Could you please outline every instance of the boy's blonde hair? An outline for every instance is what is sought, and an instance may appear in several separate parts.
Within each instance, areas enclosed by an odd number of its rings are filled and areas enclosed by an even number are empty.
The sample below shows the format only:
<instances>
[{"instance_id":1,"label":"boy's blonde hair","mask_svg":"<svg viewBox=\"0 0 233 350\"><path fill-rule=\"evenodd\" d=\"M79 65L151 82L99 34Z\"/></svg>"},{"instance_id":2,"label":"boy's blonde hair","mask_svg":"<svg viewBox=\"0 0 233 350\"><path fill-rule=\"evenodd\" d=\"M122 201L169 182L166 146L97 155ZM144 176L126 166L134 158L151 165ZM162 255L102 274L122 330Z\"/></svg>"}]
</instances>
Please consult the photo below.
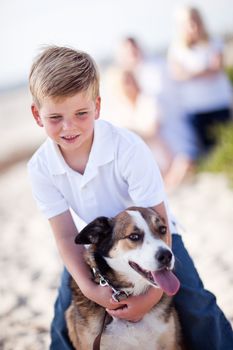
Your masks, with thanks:
<instances>
[{"instance_id":1,"label":"boy's blonde hair","mask_svg":"<svg viewBox=\"0 0 233 350\"><path fill-rule=\"evenodd\" d=\"M44 97L48 97L57 98L70 96L83 91L90 91L93 98L99 97L99 75L98 70L94 61L87 53L66 47L53 46L49 46L42 51L36 58L31 68L29 76L29 84L31 93L34 101L37 105L39 107Z\"/></svg>"}]
</instances>

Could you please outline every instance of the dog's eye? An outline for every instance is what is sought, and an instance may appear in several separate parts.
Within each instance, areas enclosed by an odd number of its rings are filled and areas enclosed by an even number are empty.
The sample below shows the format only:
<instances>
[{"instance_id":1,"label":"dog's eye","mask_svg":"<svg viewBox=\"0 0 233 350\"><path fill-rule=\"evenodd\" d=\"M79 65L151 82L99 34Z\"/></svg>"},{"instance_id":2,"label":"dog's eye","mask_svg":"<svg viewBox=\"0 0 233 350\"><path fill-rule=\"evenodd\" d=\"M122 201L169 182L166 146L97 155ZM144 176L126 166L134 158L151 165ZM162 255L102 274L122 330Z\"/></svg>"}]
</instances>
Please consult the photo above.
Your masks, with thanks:
<instances>
[{"instance_id":1,"label":"dog's eye","mask_svg":"<svg viewBox=\"0 0 233 350\"><path fill-rule=\"evenodd\" d=\"M167 227L163 225L159 226L159 233L163 235L166 234L167 230Z\"/></svg>"},{"instance_id":2,"label":"dog's eye","mask_svg":"<svg viewBox=\"0 0 233 350\"><path fill-rule=\"evenodd\" d=\"M142 235L138 234L134 233L136 234L132 234L127 237L132 241L137 241L142 240Z\"/></svg>"}]
</instances>

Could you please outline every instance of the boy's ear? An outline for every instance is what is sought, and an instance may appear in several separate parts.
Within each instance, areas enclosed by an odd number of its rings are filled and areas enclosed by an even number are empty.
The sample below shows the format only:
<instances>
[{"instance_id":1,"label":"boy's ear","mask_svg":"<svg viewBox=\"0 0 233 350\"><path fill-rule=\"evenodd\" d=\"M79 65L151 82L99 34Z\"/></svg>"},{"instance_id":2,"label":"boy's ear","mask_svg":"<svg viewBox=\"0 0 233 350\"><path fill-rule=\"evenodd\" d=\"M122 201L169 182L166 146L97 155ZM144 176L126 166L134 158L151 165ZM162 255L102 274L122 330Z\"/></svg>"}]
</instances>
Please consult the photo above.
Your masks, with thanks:
<instances>
[{"instance_id":1,"label":"boy's ear","mask_svg":"<svg viewBox=\"0 0 233 350\"><path fill-rule=\"evenodd\" d=\"M98 119L100 115L101 103L101 98L99 95L96 99L96 103L95 101L96 107L96 111L95 120L96 120Z\"/></svg>"},{"instance_id":2,"label":"boy's ear","mask_svg":"<svg viewBox=\"0 0 233 350\"><path fill-rule=\"evenodd\" d=\"M39 111L36 105L34 104L36 103L32 103L31 108L32 113L34 118L35 119L37 124L41 127L43 127L43 124L40 116Z\"/></svg>"},{"instance_id":3,"label":"boy's ear","mask_svg":"<svg viewBox=\"0 0 233 350\"><path fill-rule=\"evenodd\" d=\"M76 244L97 244L101 242L106 236L111 234L113 226L112 220L106 217L99 217L93 221L86 226L84 228L80 233L76 236L75 241Z\"/></svg>"}]
</instances>

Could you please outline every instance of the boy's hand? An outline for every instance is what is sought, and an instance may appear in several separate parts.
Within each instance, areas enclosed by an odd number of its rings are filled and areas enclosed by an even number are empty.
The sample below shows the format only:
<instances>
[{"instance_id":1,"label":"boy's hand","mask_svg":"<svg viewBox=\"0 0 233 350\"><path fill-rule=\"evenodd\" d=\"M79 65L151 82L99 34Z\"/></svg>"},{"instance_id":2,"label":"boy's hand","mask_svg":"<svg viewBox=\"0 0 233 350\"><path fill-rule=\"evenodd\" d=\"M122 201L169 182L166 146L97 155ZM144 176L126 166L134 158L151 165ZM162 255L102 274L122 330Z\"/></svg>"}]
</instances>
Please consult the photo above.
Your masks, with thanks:
<instances>
[{"instance_id":1,"label":"boy's hand","mask_svg":"<svg viewBox=\"0 0 233 350\"><path fill-rule=\"evenodd\" d=\"M112 298L112 289L107 286L103 287L96 284L89 280L89 283L86 284L87 288L84 293L83 290L84 295L91 300L104 307L109 314L114 317L126 320L133 322L136 322L143 318L145 314L149 312L152 308L155 305L159 302L164 292L159 288L150 287L144 294L137 296L131 296L119 302L114 301Z\"/></svg>"},{"instance_id":2,"label":"boy's hand","mask_svg":"<svg viewBox=\"0 0 233 350\"><path fill-rule=\"evenodd\" d=\"M112 290L110 287L106 286L103 287L96 284L92 282L91 285L91 289L90 287L88 291L86 291L85 296L87 297L98 304L109 310L112 310L117 309L120 307L122 307L122 305L116 302L114 304L112 297Z\"/></svg>"},{"instance_id":3,"label":"boy's hand","mask_svg":"<svg viewBox=\"0 0 233 350\"><path fill-rule=\"evenodd\" d=\"M119 302L115 302L112 298L111 301L112 306L118 305L118 309L108 308L105 310L112 316L118 318L124 319L132 322L136 322L143 318L145 314L149 312L153 306L157 304L161 298L163 294L162 290L158 288L151 287L145 294L137 296L130 296L126 299Z\"/></svg>"}]
</instances>

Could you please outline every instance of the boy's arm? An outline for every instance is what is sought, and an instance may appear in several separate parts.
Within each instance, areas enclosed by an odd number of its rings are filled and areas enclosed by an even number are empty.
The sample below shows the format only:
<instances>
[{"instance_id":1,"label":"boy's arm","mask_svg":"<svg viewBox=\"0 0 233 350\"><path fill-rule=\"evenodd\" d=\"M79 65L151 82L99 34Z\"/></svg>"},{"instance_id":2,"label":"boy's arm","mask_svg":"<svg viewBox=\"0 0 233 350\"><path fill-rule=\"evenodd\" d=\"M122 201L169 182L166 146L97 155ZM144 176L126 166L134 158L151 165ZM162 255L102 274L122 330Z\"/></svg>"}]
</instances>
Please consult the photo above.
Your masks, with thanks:
<instances>
[{"instance_id":1,"label":"boy's arm","mask_svg":"<svg viewBox=\"0 0 233 350\"><path fill-rule=\"evenodd\" d=\"M212 55L212 56L208 66L196 72L192 72L183 67L183 65L174 59L174 60L170 62L171 71L172 75L175 79L175 80L182 81L186 81L186 80L211 76L223 70L223 55L220 53L216 53Z\"/></svg>"},{"instance_id":2,"label":"boy's arm","mask_svg":"<svg viewBox=\"0 0 233 350\"><path fill-rule=\"evenodd\" d=\"M73 221L70 211L67 211L50 219L49 220L56 242L60 255L66 267L74 279L85 296L90 299L103 306L112 309L120 306L111 304L111 300L112 292L109 287L101 287L95 284L92 280L91 272L89 268L85 262L83 256L85 249L83 246L74 244L74 239L78 233L77 229Z\"/></svg>"},{"instance_id":3,"label":"boy's arm","mask_svg":"<svg viewBox=\"0 0 233 350\"><path fill-rule=\"evenodd\" d=\"M146 293L142 295L138 296L133 296L121 301L120 303L112 302L113 305L118 304L124 305L124 307L116 310L111 310L107 309L108 313L113 316L118 318L125 319L129 321L136 322L140 320L144 315L152 309L152 307L158 303L162 297L163 291L159 288L150 287ZM167 244L171 247L171 237L166 210L164 203L154 206L153 209L165 219L168 228L167 233Z\"/></svg>"}]
</instances>

